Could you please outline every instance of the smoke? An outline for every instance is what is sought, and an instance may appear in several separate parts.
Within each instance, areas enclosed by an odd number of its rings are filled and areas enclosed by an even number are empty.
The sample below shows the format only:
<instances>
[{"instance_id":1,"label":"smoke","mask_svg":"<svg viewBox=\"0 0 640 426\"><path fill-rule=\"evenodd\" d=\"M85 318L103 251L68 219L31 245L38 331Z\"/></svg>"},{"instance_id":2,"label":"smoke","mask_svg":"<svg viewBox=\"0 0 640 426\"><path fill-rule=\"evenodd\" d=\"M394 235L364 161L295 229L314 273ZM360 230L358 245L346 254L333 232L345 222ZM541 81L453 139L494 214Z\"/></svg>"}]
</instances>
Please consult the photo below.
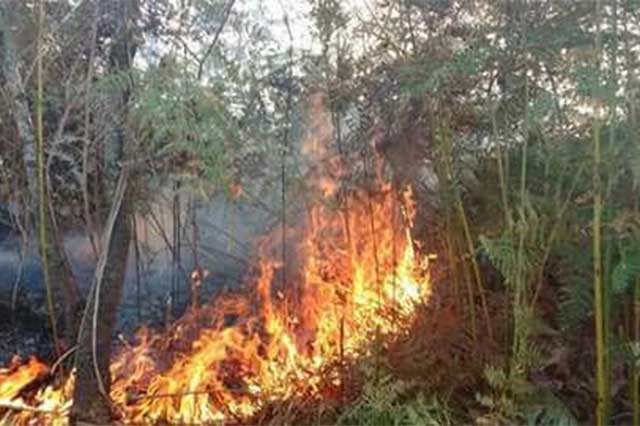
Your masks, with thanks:
<instances>
[{"instance_id":1,"label":"smoke","mask_svg":"<svg viewBox=\"0 0 640 426\"><path fill-rule=\"evenodd\" d=\"M190 276L195 264L196 255L200 267L210 272L203 285L202 292L204 297L222 288L237 286L246 272L255 254L255 241L258 236L265 233L272 214L259 204L241 200L231 201L222 195L197 203L195 216L197 244L194 244L194 225L186 194L182 194L180 220L181 239L179 265L173 263L174 226L172 205L169 197L160 196L149 213L136 216L137 241L132 243L129 254L123 299L118 317L118 327L120 331L129 331L138 326L139 309L143 323L156 323L164 320L168 304L177 317L190 302ZM45 294L41 265L35 240L29 241L23 258L21 254L21 244L16 233L9 233L0 244L0 304L11 306L13 286L20 274L19 285L20 302L35 311L44 306ZM89 239L82 231L68 231L63 237L65 252L81 292L86 295L92 283L96 262L95 254ZM139 250L138 262L136 262L136 243Z\"/></svg>"},{"instance_id":2,"label":"smoke","mask_svg":"<svg viewBox=\"0 0 640 426\"><path fill-rule=\"evenodd\" d=\"M158 324L166 320L168 309L174 317L178 317L191 302L190 276L197 264L209 273L201 288L201 301L206 301L208 296L221 289L237 287L251 271L251 265L257 265L257 242L261 236L278 231L281 225L281 188L278 178L273 182L253 183L262 189L252 188L261 195L252 196L250 188L244 188L243 196L232 200L223 193L205 201L185 191L180 191L180 249L179 262L174 262L174 193L169 189L154 195L152 205L136 216L136 239L130 248L123 299L118 316L118 331L130 331L142 323ZM325 93L315 93L307 100L307 119L299 139L291 142L291 154L299 167L299 172L310 186L305 190L296 192L287 186L287 205L291 206L287 215L286 228L293 230L308 220L306 205L316 202L318 198L332 198L338 190L343 172L337 150L332 146L334 129L325 107ZM45 291L40 263L35 240L30 241L23 259L20 255L20 242L14 232L0 243L0 303L10 303L12 288L21 270L20 288L21 300L35 309L44 305ZM65 252L81 292L85 296L92 283L97 258L88 237L82 230L67 231L63 237ZM285 267L293 273L299 260L294 256L300 235L287 235L285 251L290 254ZM273 239L274 248L262 251L273 259L278 258L282 251L282 239ZM191 200L195 197L195 226Z\"/></svg>"}]
</instances>

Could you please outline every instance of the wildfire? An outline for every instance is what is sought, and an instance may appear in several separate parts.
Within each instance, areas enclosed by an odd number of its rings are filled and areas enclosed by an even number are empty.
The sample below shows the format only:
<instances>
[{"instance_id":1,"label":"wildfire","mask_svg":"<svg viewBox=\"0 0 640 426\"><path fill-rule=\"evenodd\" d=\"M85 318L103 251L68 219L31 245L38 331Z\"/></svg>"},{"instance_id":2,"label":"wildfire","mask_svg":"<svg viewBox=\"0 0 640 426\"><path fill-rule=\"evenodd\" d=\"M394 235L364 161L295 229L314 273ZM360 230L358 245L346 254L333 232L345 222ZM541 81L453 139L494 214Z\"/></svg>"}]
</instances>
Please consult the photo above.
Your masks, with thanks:
<instances>
[{"instance_id":1,"label":"wildfire","mask_svg":"<svg viewBox=\"0 0 640 426\"><path fill-rule=\"evenodd\" d=\"M256 269L242 290L220 294L206 307L192 309L162 334L143 329L138 333L134 343L121 348L111 366L111 398L123 421L133 423L204 423L247 420L271 403L305 395L311 398L322 398L328 382L337 390L343 379L338 367L371 352L373 338L403 332L417 305L427 298L430 290L427 259L417 259L410 231L414 213L408 192L399 197L389 184L380 184L381 190L374 195L363 191L342 195L342 204L320 202L308 208L304 227L291 227L286 234L291 241L284 266L281 254L281 230L259 241L261 255ZM0 416L15 424L64 423L72 402L73 375L60 385L50 384L37 391L26 391L26 387L49 373L49 367L32 358L25 364L0 371ZM325 178L315 188L324 198L337 194L337 186ZM18 410L22 405L34 408L28 411Z\"/></svg>"},{"instance_id":2,"label":"wildfire","mask_svg":"<svg viewBox=\"0 0 640 426\"><path fill-rule=\"evenodd\" d=\"M321 205L311 210L307 236L299 244L298 257L303 259L300 271L294 274L288 267L290 289L275 287L280 283L275 273L282 272L282 265L268 255L272 240L265 239L254 286L237 293L221 294L209 306L191 311L167 332L155 334L146 329L139 331L136 344L122 348L111 367L112 383L111 397L125 420L132 422L152 422L161 421L189 423L211 422L250 417L272 400L285 400L305 391L318 397L322 391L319 386L327 366L363 355L371 348L372 335L400 332L416 306L429 295L428 265L416 259L408 226L397 232L397 224L390 220L399 203L388 185L374 203L350 201L350 214ZM12 422L25 424L41 415L62 423L71 404L71 378L60 387L47 386L27 401L39 411L20 412L16 410ZM18 408L26 403L20 394L27 385L48 374L49 368L34 358L25 364L0 371L0 402L10 403ZM411 217L398 215L407 224ZM339 384L340 376L336 371L334 381Z\"/></svg>"}]
</instances>

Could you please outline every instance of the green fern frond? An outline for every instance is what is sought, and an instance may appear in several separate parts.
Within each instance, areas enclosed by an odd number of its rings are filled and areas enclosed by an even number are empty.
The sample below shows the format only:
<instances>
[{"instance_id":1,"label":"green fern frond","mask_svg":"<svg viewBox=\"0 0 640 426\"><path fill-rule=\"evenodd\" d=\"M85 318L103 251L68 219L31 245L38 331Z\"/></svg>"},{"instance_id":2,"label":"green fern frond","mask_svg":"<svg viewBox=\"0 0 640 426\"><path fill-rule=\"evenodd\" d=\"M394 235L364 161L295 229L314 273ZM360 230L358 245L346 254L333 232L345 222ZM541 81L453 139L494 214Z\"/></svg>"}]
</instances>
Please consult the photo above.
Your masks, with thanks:
<instances>
[{"instance_id":1,"label":"green fern frond","mask_svg":"<svg viewBox=\"0 0 640 426\"><path fill-rule=\"evenodd\" d=\"M612 274L612 285L613 291L617 294L625 293L629 287L629 285L633 283L636 278L640 277L640 243L635 243L622 249L620 253L621 257L620 261L616 265Z\"/></svg>"},{"instance_id":2,"label":"green fern frond","mask_svg":"<svg viewBox=\"0 0 640 426\"><path fill-rule=\"evenodd\" d=\"M450 425L455 424L454 417L447 406L435 398L429 399L422 394L412 395L411 390L415 387L413 383L398 379L388 372L379 370L376 375L374 366L364 366L363 369L366 379L361 393L357 399L343 411L342 415L337 420L337 424L344 425L388 425L407 426L419 424L424 425Z\"/></svg>"},{"instance_id":3,"label":"green fern frond","mask_svg":"<svg viewBox=\"0 0 640 426\"><path fill-rule=\"evenodd\" d=\"M573 426L579 423L569 408L559 399L549 391L540 391L537 396L531 400L531 404L525 412L524 416L526 420L526 424L532 426Z\"/></svg>"},{"instance_id":4,"label":"green fern frond","mask_svg":"<svg viewBox=\"0 0 640 426\"><path fill-rule=\"evenodd\" d=\"M573 330L581 324L584 319L588 317L592 311L593 303L593 292L589 282L583 277L576 277L573 281L568 283L560 288L559 293L559 304L557 317L560 327L565 331Z\"/></svg>"},{"instance_id":5,"label":"green fern frond","mask_svg":"<svg viewBox=\"0 0 640 426\"><path fill-rule=\"evenodd\" d=\"M502 275L509 285L516 273L517 267L516 249L513 240L507 235L503 233L500 237L491 239L485 236L480 236L480 241L482 249L485 251L489 259L494 266Z\"/></svg>"}]
</instances>

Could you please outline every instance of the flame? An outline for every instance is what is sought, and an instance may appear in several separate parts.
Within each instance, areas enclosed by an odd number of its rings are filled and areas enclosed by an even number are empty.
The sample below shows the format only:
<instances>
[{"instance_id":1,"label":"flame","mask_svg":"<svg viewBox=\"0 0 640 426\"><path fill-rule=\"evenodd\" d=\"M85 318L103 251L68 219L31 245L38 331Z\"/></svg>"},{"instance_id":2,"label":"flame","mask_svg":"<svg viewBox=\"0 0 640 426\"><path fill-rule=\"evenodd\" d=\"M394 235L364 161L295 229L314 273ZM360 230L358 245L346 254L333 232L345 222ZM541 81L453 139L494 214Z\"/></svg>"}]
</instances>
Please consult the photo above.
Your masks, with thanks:
<instances>
[{"instance_id":1,"label":"flame","mask_svg":"<svg viewBox=\"0 0 640 426\"><path fill-rule=\"evenodd\" d=\"M49 368L44 364L34 358L30 358L24 365L19 365L19 359L14 358L10 366L5 369L0 369L0 401L9 401L15 398L25 386L49 373Z\"/></svg>"},{"instance_id":2,"label":"flame","mask_svg":"<svg viewBox=\"0 0 640 426\"><path fill-rule=\"evenodd\" d=\"M415 212L409 189L399 197L389 183L380 183L381 190L374 195L362 190L341 195L341 207L325 200L341 192L334 176L341 176L337 160L326 162L331 173L316 171L317 180L313 190L324 200L308 208L305 226L286 229L290 241L285 264L281 255L281 229L259 241L260 256L256 269L242 290L219 294L208 306L192 309L166 332L158 333L145 329L139 330L134 343L123 346L111 364L111 398L125 421L133 423L209 423L250 419L271 403L303 395L321 399L327 382L340 385L342 378L339 370L329 368L370 354L374 337L403 333L417 306L428 298L430 292L428 258L417 258L411 234L411 225ZM24 365L0 372L0 401L28 404L38 410L10 413L10 421L16 424L44 422L64 424L72 401L73 376L59 386L49 385L24 400L19 394L24 387L49 370L45 365L33 359ZM315 141L309 150L326 156L328 151Z\"/></svg>"},{"instance_id":3,"label":"flame","mask_svg":"<svg viewBox=\"0 0 640 426\"><path fill-rule=\"evenodd\" d=\"M36 402L35 406L28 403L21 394L29 386L46 377L51 373L48 366L32 357L25 363L21 365L19 359L15 357L8 369L0 370L0 406L10 410L7 417L0 417L0 424L34 424L40 422L56 426L67 425L66 413L70 409L72 401L68 396L72 393L74 381L72 376L60 387L47 386L38 390L34 398Z\"/></svg>"}]
</instances>

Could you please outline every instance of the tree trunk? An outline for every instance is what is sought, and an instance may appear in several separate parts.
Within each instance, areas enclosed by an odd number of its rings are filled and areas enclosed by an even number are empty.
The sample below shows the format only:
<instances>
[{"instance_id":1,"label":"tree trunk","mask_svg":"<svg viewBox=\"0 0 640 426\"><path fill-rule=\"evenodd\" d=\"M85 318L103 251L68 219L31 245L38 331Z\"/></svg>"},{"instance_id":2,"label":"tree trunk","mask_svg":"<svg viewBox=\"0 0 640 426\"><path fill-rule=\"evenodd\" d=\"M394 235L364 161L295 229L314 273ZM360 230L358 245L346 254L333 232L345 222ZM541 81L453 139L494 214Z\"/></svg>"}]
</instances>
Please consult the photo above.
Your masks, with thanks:
<instances>
[{"instance_id":1,"label":"tree trunk","mask_svg":"<svg viewBox=\"0 0 640 426\"><path fill-rule=\"evenodd\" d=\"M101 255L96 271L94 282L89 296L80 328L75 364L76 370L76 379L71 417L72 421L81 421L107 423L111 421L111 412L109 400L110 384L109 368L113 328L116 318L117 309L121 298L131 237L128 202L124 201L128 178L126 170L121 172L120 180L103 236Z\"/></svg>"},{"instance_id":2,"label":"tree trunk","mask_svg":"<svg viewBox=\"0 0 640 426\"><path fill-rule=\"evenodd\" d=\"M129 87L119 87L110 99L113 129L105 147L106 166L103 181L114 191L110 201L110 210L103 233L102 248L93 284L80 327L75 363L76 369L76 378L71 416L72 422L109 423L112 419L111 405L109 400L110 384L109 367L113 333L118 306L121 300L131 237L130 221L131 207L127 198L129 178L127 167L120 168L125 156L125 149L128 145L126 123L128 109ZM110 73L119 74L128 72L135 52L132 34L135 1L119 0L102 3L105 18L113 21L114 41L110 53ZM113 185L117 177L118 183Z\"/></svg>"}]
</instances>

